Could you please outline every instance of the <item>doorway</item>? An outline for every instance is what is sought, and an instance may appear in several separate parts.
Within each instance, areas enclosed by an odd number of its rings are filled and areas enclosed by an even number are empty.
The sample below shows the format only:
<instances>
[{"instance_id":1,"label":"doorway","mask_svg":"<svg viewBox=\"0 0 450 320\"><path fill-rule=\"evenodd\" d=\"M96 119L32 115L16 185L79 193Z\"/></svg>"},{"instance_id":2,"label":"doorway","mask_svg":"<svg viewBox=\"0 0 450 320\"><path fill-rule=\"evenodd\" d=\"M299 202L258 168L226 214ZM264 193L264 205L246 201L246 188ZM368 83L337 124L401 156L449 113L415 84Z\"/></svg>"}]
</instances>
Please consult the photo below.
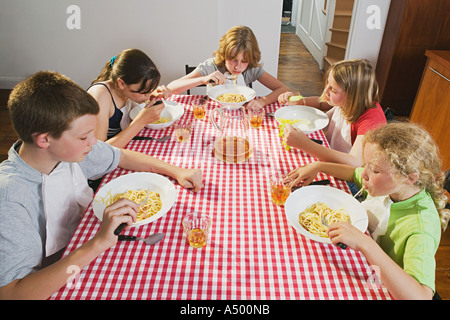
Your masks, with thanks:
<instances>
[{"instance_id":1,"label":"doorway","mask_svg":"<svg viewBox=\"0 0 450 320\"><path fill-rule=\"evenodd\" d=\"M295 33L296 29L295 24L292 20L293 14L292 16L293 10L293 0L283 0L282 16L281 29L281 33Z\"/></svg>"}]
</instances>

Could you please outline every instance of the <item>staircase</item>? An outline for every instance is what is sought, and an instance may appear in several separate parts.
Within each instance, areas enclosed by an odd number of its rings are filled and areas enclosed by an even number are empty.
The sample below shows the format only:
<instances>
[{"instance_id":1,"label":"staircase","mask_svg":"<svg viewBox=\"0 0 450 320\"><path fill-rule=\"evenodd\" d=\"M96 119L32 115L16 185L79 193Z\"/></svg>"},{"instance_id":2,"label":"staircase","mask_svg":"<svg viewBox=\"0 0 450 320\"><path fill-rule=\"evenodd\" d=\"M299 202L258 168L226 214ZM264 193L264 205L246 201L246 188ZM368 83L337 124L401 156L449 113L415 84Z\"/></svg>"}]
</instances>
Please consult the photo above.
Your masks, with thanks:
<instances>
[{"instance_id":1,"label":"staircase","mask_svg":"<svg viewBox=\"0 0 450 320\"><path fill-rule=\"evenodd\" d=\"M333 25L329 30L331 31L331 37L330 41L326 43L327 47L327 54L324 58L324 71L327 71L329 67L339 61L344 60L351 21L354 2L354 0L336 0L335 10L334 14Z\"/></svg>"}]
</instances>

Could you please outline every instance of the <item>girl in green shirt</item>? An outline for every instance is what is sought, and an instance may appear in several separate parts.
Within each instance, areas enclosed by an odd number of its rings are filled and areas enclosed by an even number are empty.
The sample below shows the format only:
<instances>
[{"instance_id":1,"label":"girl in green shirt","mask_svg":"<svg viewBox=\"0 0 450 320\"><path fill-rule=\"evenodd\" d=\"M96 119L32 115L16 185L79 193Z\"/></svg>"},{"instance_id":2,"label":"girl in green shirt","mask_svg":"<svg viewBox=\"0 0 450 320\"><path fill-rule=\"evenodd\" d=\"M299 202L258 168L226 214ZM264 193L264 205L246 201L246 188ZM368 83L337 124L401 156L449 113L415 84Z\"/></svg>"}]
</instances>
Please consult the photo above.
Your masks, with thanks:
<instances>
[{"instance_id":1,"label":"girl in green shirt","mask_svg":"<svg viewBox=\"0 0 450 320\"><path fill-rule=\"evenodd\" d=\"M365 164L361 169L335 163L315 162L294 170L289 174L296 184L303 181L303 185L309 184L320 171L343 180L354 182L367 191L368 197L363 203L372 203L371 207L376 211L386 213L375 220L368 209L369 221L369 232L373 232L371 236L361 232L345 221L329 225L328 234L332 243L344 243L349 247L363 253L372 267L380 272L377 274L394 299L431 299L435 290L435 254L440 242L441 230L447 226L450 213L445 207L447 200L443 186L445 174L442 170L437 146L428 133L416 125L408 123L390 123L365 135L363 156Z\"/></svg>"}]
</instances>

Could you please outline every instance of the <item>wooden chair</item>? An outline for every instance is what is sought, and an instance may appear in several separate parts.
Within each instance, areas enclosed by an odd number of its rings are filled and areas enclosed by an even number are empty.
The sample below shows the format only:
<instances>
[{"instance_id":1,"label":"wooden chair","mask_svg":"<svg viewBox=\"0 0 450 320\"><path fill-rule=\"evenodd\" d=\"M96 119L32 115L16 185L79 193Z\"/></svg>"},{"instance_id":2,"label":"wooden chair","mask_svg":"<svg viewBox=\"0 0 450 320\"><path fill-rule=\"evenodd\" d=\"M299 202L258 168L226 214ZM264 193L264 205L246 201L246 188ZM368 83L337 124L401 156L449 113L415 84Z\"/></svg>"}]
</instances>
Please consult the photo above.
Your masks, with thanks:
<instances>
[{"instance_id":1,"label":"wooden chair","mask_svg":"<svg viewBox=\"0 0 450 320\"><path fill-rule=\"evenodd\" d=\"M190 66L186 64L185 67L185 73L186 75L190 73L194 70L195 70L196 67L194 66ZM202 84L200 85L196 86L199 87L203 87L207 85ZM187 93L189 95L190 95L190 91L188 88Z\"/></svg>"}]
</instances>

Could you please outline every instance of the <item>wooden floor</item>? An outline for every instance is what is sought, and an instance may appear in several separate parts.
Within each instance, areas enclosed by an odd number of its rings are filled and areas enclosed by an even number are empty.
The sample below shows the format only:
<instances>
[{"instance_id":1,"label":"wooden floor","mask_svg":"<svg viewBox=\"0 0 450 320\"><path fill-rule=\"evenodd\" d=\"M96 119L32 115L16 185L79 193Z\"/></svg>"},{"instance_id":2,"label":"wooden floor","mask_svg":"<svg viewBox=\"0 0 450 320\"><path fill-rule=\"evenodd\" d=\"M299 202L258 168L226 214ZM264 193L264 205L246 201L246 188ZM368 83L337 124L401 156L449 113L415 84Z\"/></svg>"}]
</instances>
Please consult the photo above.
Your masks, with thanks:
<instances>
[{"instance_id":1,"label":"wooden floor","mask_svg":"<svg viewBox=\"0 0 450 320\"><path fill-rule=\"evenodd\" d=\"M320 95L323 88L323 81L324 73L318 69L318 65L295 34L286 33L282 33L281 38L279 59L278 78L293 90L299 90L305 96ZM436 290L443 299L450 300L450 230L443 233L440 245L436 255ZM12 144L17 138L12 128L6 107L6 103L9 94L9 90L0 90L0 162L7 158L7 152Z\"/></svg>"},{"instance_id":2,"label":"wooden floor","mask_svg":"<svg viewBox=\"0 0 450 320\"><path fill-rule=\"evenodd\" d=\"M319 70L319 66L312 56L307 50L303 44L299 39L297 35L290 33L282 33L281 35L278 70L278 78L290 88L294 91L298 89L303 96L317 96L321 94L324 86L324 72Z\"/></svg>"}]
</instances>

